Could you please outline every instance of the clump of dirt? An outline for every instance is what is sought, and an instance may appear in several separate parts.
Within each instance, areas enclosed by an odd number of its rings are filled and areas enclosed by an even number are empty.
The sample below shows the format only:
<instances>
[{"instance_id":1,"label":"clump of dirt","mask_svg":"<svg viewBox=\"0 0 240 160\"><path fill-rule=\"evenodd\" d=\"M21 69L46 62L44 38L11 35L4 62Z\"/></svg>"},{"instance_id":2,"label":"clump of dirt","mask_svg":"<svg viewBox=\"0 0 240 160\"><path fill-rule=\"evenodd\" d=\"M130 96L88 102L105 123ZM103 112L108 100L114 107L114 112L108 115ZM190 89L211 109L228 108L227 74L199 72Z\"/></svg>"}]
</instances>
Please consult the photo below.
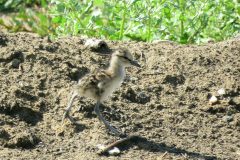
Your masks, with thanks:
<instances>
[{"instance_id":1,"label":"clump of dirt","mask_svg":"<svg viewBox=\"0 0 240 160\"><path fill-rule=\"evenodd\" d=\"M160 42L154 43L107 41L108 51L121 47L125 47L129 49L137 60L141 63L142 68L128 68L127 76L120 89L115 92L112 97L101 106L102 114L116 127L128 134L137 134L139 138L120 147L121 155L107 157L112 159L197 159L239 159L240 153L240 51L240 38L234 38L223 42L201 45L179 45L167 42ZM72 125L68 122L61 124L62 117L73 85L77 83L78 79L97 68L106 68L111 54L103 54L84 45L85 40L78 37L68 37L52 42L47 38L42 38L34 34L24 33L0 33L0 86L1 90L0 101L0 159L105 159L106 157L98 155L96 146L114 141L115 137L107 133L104 125L100 123L93 111L94 102L88 99L78 99L74 104L74 109L71 114L79 121L80 125ZM209 98L214 95L218 98L218 103L209 104ZM218 95L217 91L222 88L226 91L225 95Z\"/></svg>"}]
</instances>

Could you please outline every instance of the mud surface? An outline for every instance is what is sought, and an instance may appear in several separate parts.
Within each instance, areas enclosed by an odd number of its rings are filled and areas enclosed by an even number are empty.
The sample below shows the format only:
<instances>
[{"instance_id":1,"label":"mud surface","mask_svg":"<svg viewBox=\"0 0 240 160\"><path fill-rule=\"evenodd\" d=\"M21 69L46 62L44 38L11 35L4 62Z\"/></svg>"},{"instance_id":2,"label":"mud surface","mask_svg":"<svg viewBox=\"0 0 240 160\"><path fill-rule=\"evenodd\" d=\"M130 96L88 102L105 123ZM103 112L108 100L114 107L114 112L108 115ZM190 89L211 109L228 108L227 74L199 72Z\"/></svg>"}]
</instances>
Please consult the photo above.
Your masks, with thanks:
<instances>
[{"instance_id":1,"label":"mud surface","mask_svg":"<svg viewBox=\"0 0 240 160\"><path fill-rule=\"evenodd\" d=\"M73 110L71 114L81 125L74 126L67 120L62 126L61 121L73 85L77 83L78 79L97 68L107 68L110 54L102 54L83 45L85 40L77 37L63 38L51 43L47 38L41 38L33 34L23 33L12 34L6 33L0 33L0 87L1 92L0 99L0 159L117 159L240 159L240 38L235 38L223 42L198 46L194 45L179 45L167 42L146 43L138 42L106 42L110 49L121 47L127 47L142 65L142 69L132 68L127 68L127 76L120 89L115 92L112 97L101 106L102 113L116 128L128 134L136 134L140 137L120 146L121 154L117 156L105 155L100 156L96 153L98 144L108 144L118 139L109 134L102 123L100 123L93 111L94 101L87 99L79 99L75 101ZM209 104L209 98L213 95L217 96L218 100L215 104ZM223 87L225 91L225 95L218 95L217 91Z\"/></svg>"}]
</instances>

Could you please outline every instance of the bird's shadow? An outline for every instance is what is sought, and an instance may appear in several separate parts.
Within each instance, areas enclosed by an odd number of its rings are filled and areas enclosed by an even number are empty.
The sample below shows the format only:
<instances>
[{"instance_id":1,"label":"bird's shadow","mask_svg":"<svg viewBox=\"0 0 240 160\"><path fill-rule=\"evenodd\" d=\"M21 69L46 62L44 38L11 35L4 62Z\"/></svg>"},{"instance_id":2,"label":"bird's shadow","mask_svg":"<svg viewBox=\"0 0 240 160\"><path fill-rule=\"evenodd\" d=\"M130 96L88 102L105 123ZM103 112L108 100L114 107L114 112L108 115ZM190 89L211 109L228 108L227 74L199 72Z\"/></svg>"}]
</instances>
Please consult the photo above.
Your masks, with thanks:
<instances>
[{"instance_id":1,"label":"bird's shadow","mask_svg":"<svg viewBox=\"0 0 240 160\"><path fill-rule=\"evenodd\" d=\"M79 133L85 130L86 128L87 130L87 126L79 123L75 123L77 124L74 124L74 131L75 133Z\"/></svg>"},{"instance_id":2,"label":"bird's shadow","mask_svg":"<svg viewBox=\"0 0 240 160\"><path fill-rule=\"evenodd\" d=\"M118 147L122 150L128 150L133 147L137 145L139 149L141 149L152 152L157 152L166 153L164 152L171 153L177 155L181 155L179 156L185 155L190 158L195 159L214 160L218 159L216 158L218 157L195 152L193 152L178 148L171 146L169 146L164 143L158 143L143 137L139 136L134 136L134 137L124 143L119 144Z\"/></svg>"}]
</instances>

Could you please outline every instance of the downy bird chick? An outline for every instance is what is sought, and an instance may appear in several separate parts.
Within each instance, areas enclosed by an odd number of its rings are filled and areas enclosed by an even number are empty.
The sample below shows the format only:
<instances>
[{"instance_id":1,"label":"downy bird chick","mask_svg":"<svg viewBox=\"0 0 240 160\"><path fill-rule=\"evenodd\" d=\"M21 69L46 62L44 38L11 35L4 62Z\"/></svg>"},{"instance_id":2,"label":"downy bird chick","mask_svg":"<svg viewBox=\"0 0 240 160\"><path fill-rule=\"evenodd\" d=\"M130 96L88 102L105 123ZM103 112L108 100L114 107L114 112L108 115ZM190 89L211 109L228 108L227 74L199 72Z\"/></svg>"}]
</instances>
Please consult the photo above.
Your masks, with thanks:
<instances>
[{"instance_id":1,"label":"downy bird chick","mask_svg":"<svg viewBox=\"0 0 240 160\"><path fill-rule=\"evenodd\" d=\"M76 123L74 119L69 115L70 109L71 111L72 104L74 100L77 96L90 98L96 101L96 104L94 110L100 121L102 121L106 127L108 129L113 133L118 136L119 136L123 135L118 130L112 127L108 121L106 121L100 112L99 108L100 104L101 103L105 100L120 86L124 79L125 75L125 69L126 67L135 66L139 67L141 66L137 63L138 62L133 60L133 56L131 54L128 50L124 48L121 48L114 51L111 57L110 64L110 66L105 70L101 70L87 75L81 79L79 81L75 88L73 90L72 95L65 112L63 119L68 118L72 123Z\"/></svg>"}]
</instances>

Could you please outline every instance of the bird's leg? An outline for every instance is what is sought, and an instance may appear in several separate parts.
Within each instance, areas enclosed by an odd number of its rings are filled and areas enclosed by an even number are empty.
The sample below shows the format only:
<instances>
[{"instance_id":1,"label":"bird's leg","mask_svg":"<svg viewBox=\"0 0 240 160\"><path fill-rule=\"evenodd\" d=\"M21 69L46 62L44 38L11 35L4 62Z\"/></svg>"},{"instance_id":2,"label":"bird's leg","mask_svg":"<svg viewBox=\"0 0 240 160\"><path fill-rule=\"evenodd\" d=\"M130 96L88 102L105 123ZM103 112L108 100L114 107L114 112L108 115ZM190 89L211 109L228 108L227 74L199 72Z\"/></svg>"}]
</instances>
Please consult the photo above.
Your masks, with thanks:
<instances>
[{"instance_id":1,"label":"bird's leg","mask_svg":"<svg viewBox=\"0 0 240 160\"><path fill-rule=\"evenodd\" d=\"M73 124L77 124L77 123L69 114L69 113L71 110L72 105L74 100L78 95L78 93L74 91L73 90L72 95L70 99L67 107L63 117L62 119L62 123L63 123L65 118L68 118Z\"/></svg>"},{"instance_id":2,"label":"bird's leg","mask_svg":"<svg viewBox=\"0 0 240 160\"><path fill-rule=\"evenodd\" d=\"M100 104L100 100L99 102L98 100L95 106L94 110L98 117L100 121L102 121L106 127L108 129L117 136L123 136L123 134L116 129L111 126L108 121L106 121L100 112L99 108Z\"/></svg>"}]
</instances>

